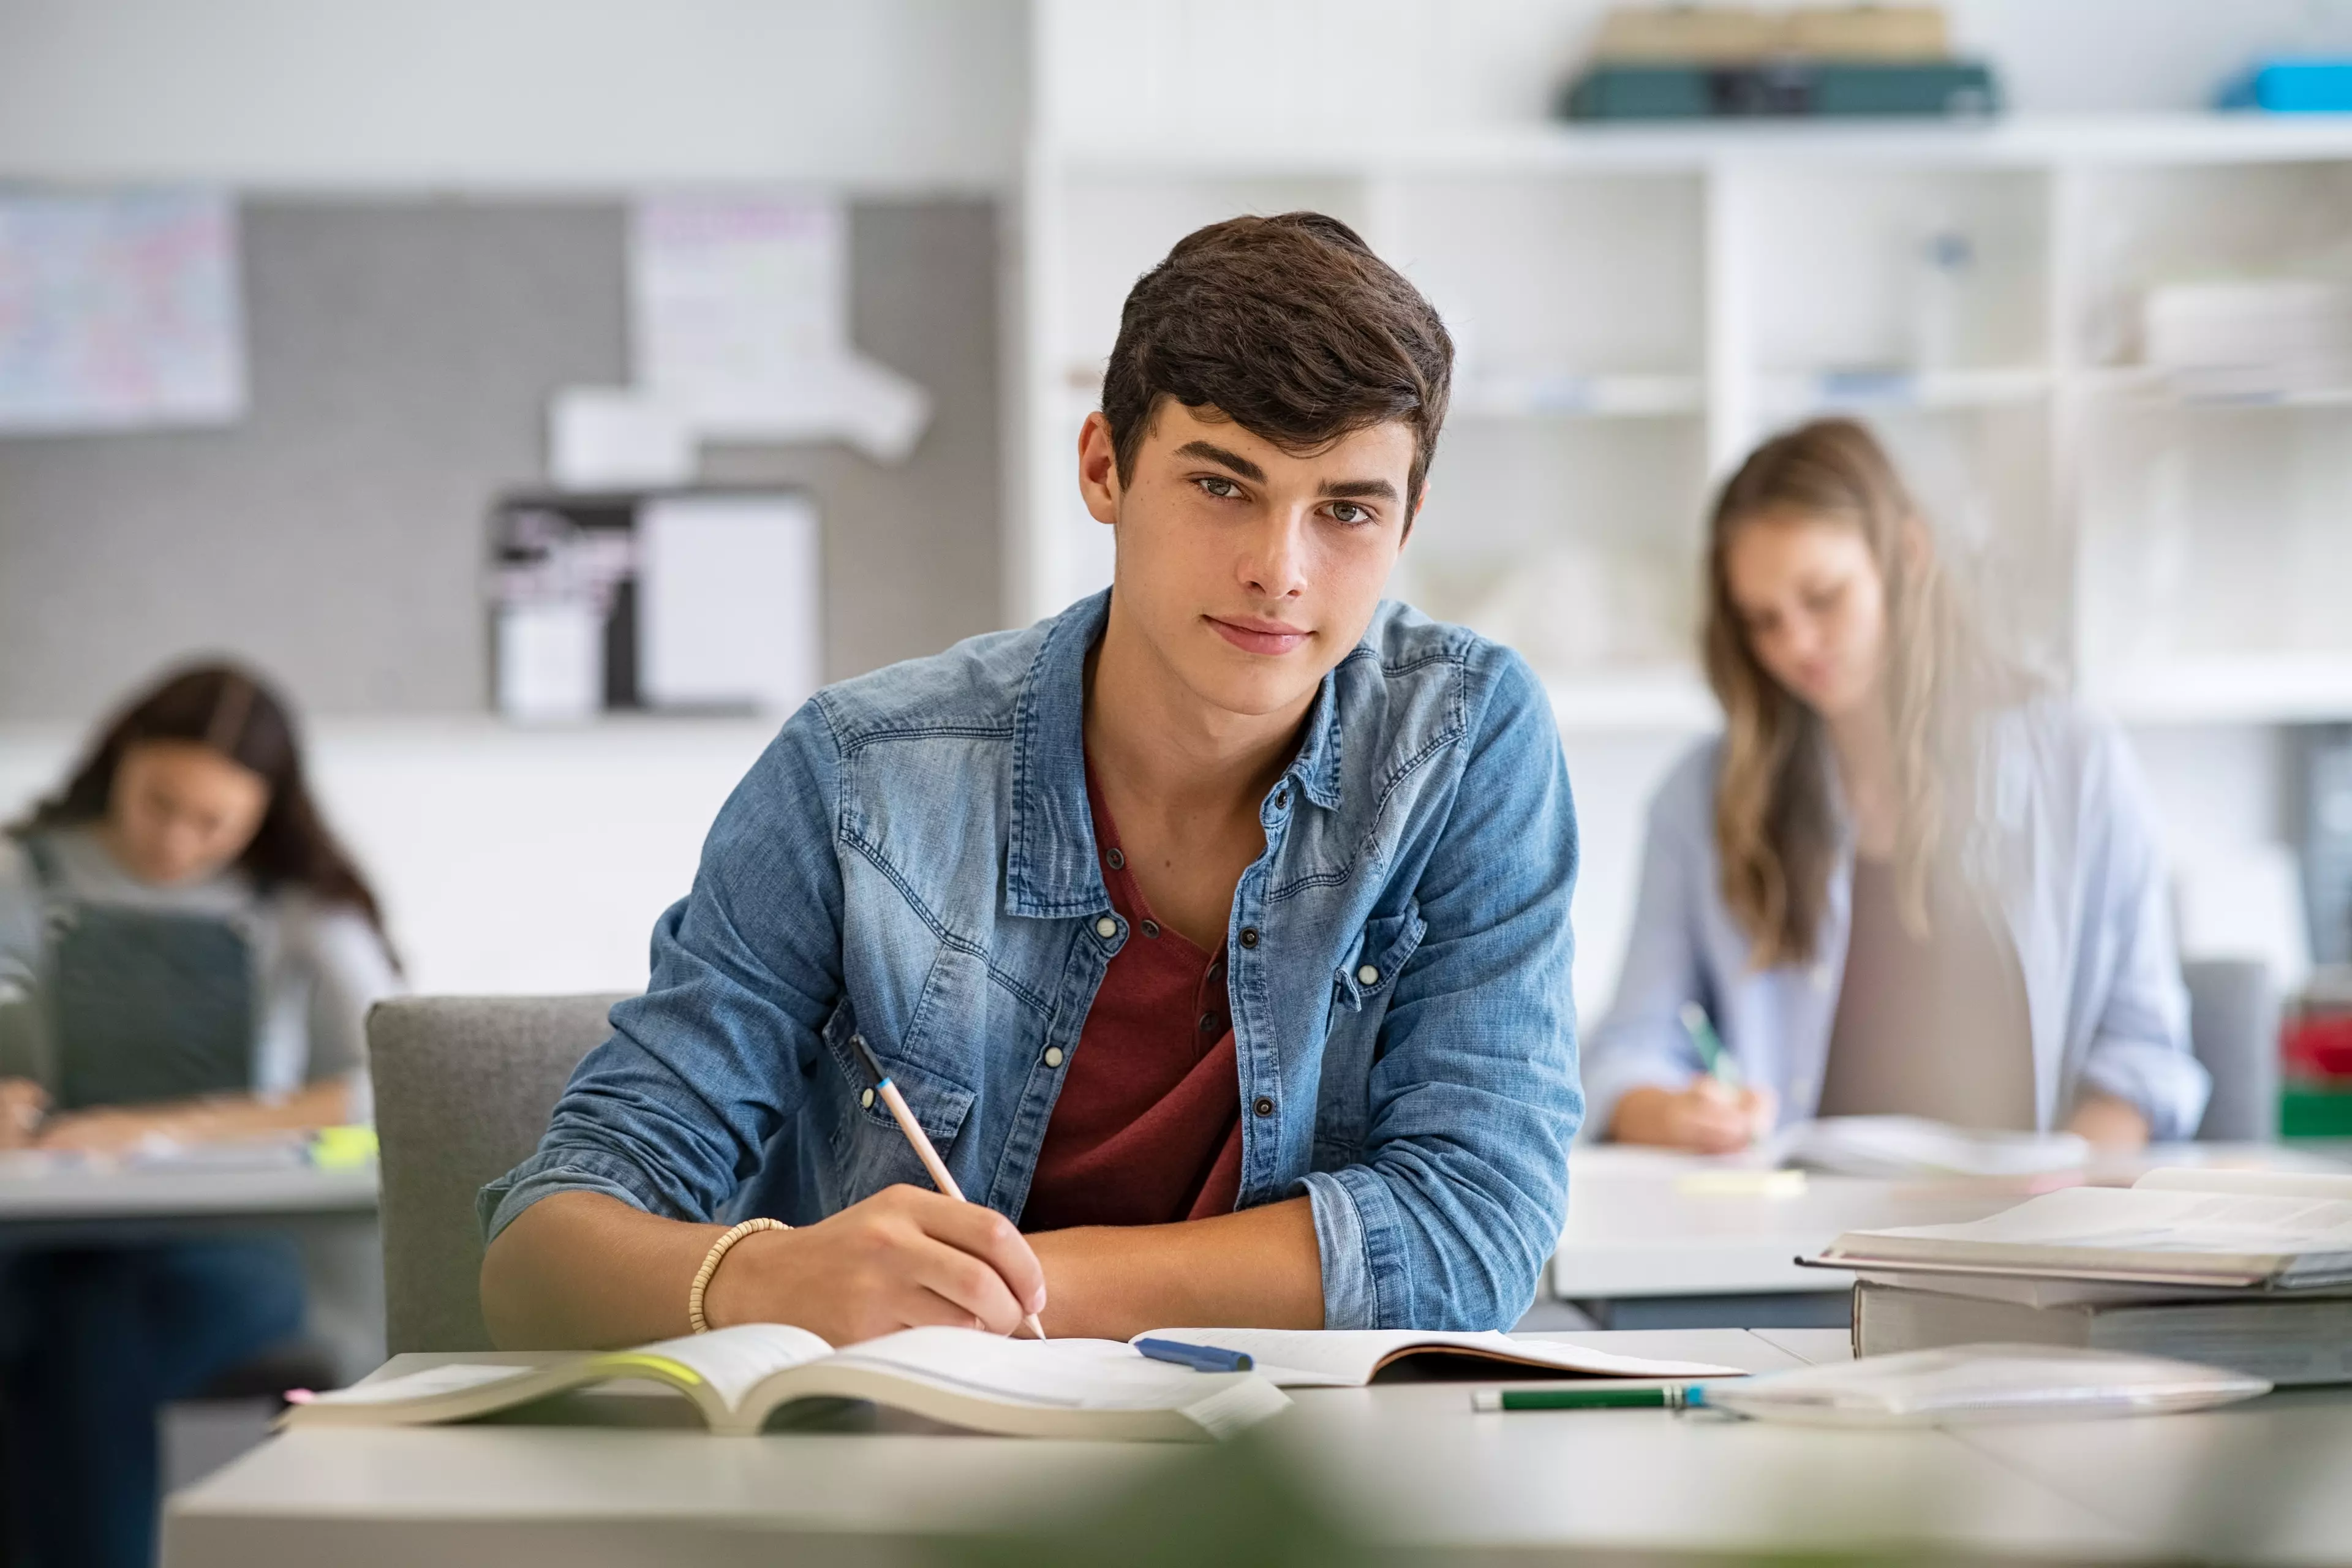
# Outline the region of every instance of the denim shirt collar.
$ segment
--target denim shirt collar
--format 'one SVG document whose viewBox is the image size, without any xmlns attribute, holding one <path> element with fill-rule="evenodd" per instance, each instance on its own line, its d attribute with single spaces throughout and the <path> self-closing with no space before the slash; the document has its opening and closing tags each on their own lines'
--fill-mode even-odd
<svg viewBox="0 0 2352 1568">
<path fill-rule="evenodd" d="M 1014 713 L 1013 800 L 1008 838 L 1004 909 L 1008 914 L 1048 918 L 1087 914 L 1109 908 L 1109 899 L 1099 871 L 1084 773 L 1085 672 L 1087 658 L 1107 625 L 1110 589 L 1076 603 L 1055 618 L 1022 684 Z M 1361 641 L 1321 682 L 1308 714 L 1299 752 L 1283 775 L 1318 806 L 1336 812 L 1341 805 L 1341 728 L 1338 692 L 1339 672 L 1358 659 L 1378 656 Z"/>
</svg>

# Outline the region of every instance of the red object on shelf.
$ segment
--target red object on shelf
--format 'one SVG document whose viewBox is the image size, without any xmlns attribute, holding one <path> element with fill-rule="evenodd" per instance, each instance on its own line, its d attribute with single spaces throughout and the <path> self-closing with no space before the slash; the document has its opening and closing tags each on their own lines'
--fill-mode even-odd
<svg viewBox="0 0 2352 1568">
<path fill-rule="evenodd" d="M 2352 1012 L 2305 1016 L 2290 1021 L 2283 1030 L 2282 1046 L 2285 1065 L 2299 1077 L 2332 1079 L 2352 1079 Z"/>
</svg>

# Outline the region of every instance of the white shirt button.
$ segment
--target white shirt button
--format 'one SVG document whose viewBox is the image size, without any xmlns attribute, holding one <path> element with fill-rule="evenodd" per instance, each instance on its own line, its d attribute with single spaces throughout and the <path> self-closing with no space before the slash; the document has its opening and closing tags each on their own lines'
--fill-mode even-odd
<svg viewBox="0 0 2352 1568">
<path fill-rule="evenodd" d="M 1044 1064 L 1050 1068 L 1058 1068 L 1065 1059 L 1064 1052 L 1058 1047 L 1048 1047 L 1043 1054 Z"/>
<path fill-rule="evenodd" d="M 1095 925 L 1095 929 L 1098 936 L 1107 940 L 1116 936 L 1118 928 L 1116 921 L 1109 917 L 1106 916 L 1098 919 Z"/>
<path fill-rule="evenodd" d="M 1381 976 L 1377 967 L 1370 964 L 1365 964 L 1357 971 L 1357 978 L 1360 984 L 1368 986 L 1378 984 Z"/>
<path fill-rule="evenodd" d="M 863 1108 L 870 1109 L 874 1104 L 876 1097 L 875 1090 L 871 1088 L 867 1088 L 861 1093 L 860 1103 Z"/>
</svg>

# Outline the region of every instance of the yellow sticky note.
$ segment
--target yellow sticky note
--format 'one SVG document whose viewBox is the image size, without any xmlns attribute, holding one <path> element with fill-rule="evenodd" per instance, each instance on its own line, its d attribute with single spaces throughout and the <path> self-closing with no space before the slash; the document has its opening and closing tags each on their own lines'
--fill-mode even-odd
<svg viewBox="0 0 2352 1568">
<path fill-rule="evenodd" d="M 354 1169 L 376 1160 L 379 1147 L 377 1134 L 372 1125 L 352 1124 L 320 1129 L 310 1145 L 312 1164 L 320 1169 Z"/>
<path fill-rule="evenodd" d="M 1780 1198 L 1799 1196 L 1806 1191 L 1807 1176 L 1803 1170 L 1727 1170 L 1689 1173 L 1679 1176 L 1675 1183 L 1676 1192 L 1693 1195 Z"/>
</svg>

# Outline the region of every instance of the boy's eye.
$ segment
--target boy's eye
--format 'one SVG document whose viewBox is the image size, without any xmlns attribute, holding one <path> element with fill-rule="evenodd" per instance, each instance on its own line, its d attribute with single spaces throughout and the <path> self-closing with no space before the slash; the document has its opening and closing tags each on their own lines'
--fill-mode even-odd
<svg viewBox="0 0 2352 1568">
<path fill-rule="evenodd" d="M 1206 493 L 1218 499 L 1237 499 L 1241 493 L 1238 484 L 1232 479 L 1217 476 L 1201 476 L 1193 481 Z"/>
<path fill-rule="evenodd" d="M 1374 515 L 1370 510 L 1357 503 L 1342 500 L 1331 503 L 1330 513 L 1334 520 L 1343 524 L 1360 524 L 1374 521 Z"/>
</svg>

